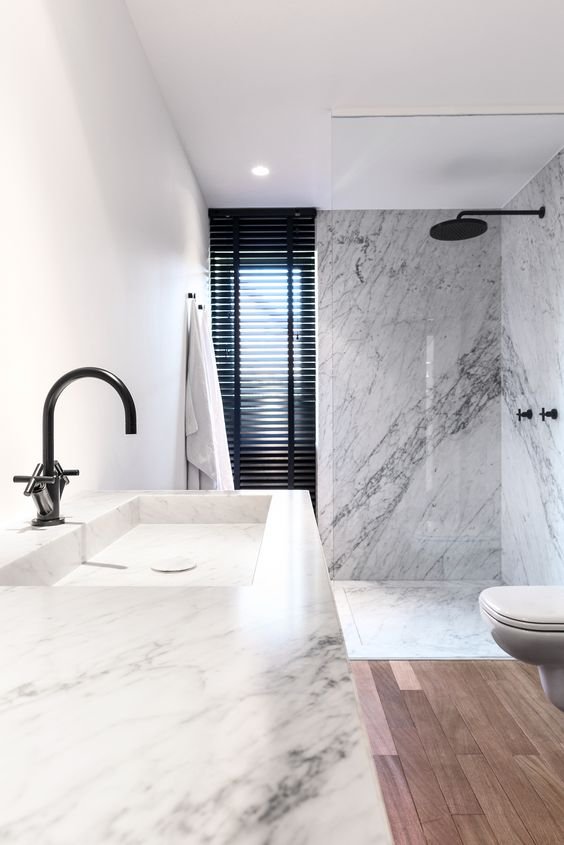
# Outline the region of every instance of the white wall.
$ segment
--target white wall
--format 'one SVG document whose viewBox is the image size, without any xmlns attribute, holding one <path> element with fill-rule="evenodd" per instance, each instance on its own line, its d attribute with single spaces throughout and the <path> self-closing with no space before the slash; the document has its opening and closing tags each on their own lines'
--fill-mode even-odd
<svg viewBox="0 0 564 845">
<path fill-rule="evenodd" d="M 184 293 L 206 287 L 207 213 L 199 188 L 171 123 L 122 0 L 20 0 L 2 5 L 0 35 L 0 168 L 0 519 L 26 506 L 11 475 L 29 472 L 41 456 L 41 409 L 47 389 L 64 371 L 83 365 L 105 366 L 123 378 L 134 395 L 138 411 L 138 436 L 125 437 L 121 401 L 108 385 L 91 380 L 71 385 L 59 401 L 56 416 L 56 456 L 67 467 L 80 467 L 82 477 L 73 481 L 73 488 L 181 487 L 184 479 L 182 404 Z"/>
</svg>

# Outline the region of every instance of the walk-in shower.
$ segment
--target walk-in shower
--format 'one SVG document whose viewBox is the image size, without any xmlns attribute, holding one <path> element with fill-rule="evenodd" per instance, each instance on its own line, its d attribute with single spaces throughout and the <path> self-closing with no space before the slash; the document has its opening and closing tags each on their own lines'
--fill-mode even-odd
<svg viewBox="0 0 564 845">
<path fill-rule="evenodd" d="M 558 407 L 564 369 L 560 307 L 564 229 L 564 115 L 427 116 L 345 117 L 332 119 L 332 203 L 317 216 L 318 290 L 319 523 L 351 659 L 448 659 L 504 657 L 479 614 L 478 595 L 490 585 L 564 584 L 564 519 L 559 504 L 564 498 L 561 420 L 546 416 L 546 409 Z M 437 241 L 466 241 L 455 249 Z"/>
</svg>

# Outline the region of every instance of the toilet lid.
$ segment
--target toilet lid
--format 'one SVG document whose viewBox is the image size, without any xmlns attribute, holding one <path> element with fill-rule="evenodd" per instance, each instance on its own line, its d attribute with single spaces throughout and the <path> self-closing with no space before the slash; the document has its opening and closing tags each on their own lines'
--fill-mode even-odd
<svg viewBox="0 0 564 845">
<path fill-rule="evenodd" d="M 533 630 L 564 631 L 564 587 L 554 586 L 503 586 L 488 588 L 480 594 L 480 603 L 483 610 L 496 619 L 509 625 Z"/>
</svg>

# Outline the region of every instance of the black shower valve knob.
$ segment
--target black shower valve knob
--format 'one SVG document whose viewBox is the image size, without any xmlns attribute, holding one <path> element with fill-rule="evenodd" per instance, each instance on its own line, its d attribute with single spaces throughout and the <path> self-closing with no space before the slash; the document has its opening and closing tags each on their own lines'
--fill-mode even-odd
<svg viewBox="0 0 564 845">
<path fill-rule="evenodd" d="M 523 418 L 530 419 L 532 419 L 533 415 L 532 409 L 529 409 L 525 411 L 523 411 L 519 408 L 517 412 L 517 415 L 520 422 Z"/>
<path fill-rule="evenodd" d="M 539 414 L 544 422 L 548 418 L 555 420 L 558 418 L 558 411 L 554 408 L 550 410 L 546 410 L 545 410 L 544 406 Z"/>
</svg>

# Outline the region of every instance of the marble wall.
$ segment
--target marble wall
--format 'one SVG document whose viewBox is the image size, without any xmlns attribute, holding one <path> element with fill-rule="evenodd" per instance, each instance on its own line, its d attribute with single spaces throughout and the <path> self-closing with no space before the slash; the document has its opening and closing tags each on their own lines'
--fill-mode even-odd
<svg viewBox="0 0 564 845">
<path fill-rule="evenodd" d="M 501 261 L 500 232 L 495 220 L 486 235 L 470 242 L 442 243 L 429 239 L 429 227 L 450 213 L 438 211 L 337 211 L 318 214 L 319 308 L 319 523 L 332 576 L 342 579 L 500 579 L 500 291 Z"/>
<path fill-rule="evenodd" d="M 546 217 L 504 218 L 502 225 L 502 353 L 503 359 L 502 448 L 502 573 L 504 582 L 512 584 L 564 584 L 564 406 L 562 399 L 564 388 L 564 156 L 561 152 L 516 197 L 508 207 L 534 208 L 546 204 Z M 538 414 L 542 406 L 559 409 L 561 417 L 556 421 L 542 422 Z M 519 408 L 533 408 L 534 420 L 518 422 L 515 411 Z"/>
</svg>

